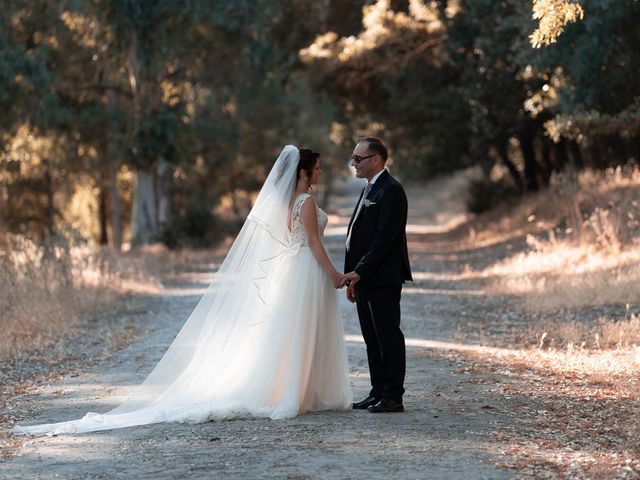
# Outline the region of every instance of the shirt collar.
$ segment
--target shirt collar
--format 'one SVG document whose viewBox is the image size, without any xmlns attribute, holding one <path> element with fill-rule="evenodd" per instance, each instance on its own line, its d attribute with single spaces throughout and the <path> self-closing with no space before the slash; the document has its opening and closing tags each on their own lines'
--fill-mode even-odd
<svg viewBox="0 0 640 480">
<path fill-rule="evenodd" d="M 373 185 L 382 173 L 386 171 L 387 170 L 383 168 L 383 169 L 374 176 L 369 183 L 372 185 Z"/>
</svg>

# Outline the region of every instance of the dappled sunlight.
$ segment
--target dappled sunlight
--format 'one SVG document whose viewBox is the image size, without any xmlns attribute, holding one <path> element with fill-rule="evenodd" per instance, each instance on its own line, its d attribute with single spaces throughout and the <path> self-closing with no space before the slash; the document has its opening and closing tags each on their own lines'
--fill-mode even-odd
<svg viewBox="0 0 640 480">
<path fill-rule="evenodd" d="M 61 477 L 60 474 L 52 473 L 57 471 L 61 465 L 65 465 L 67 468 L 74 463 L 81 464 L 88 462 L 94 462 L 98 465 L 103 461 L 111 461 L 117 453 L 117 449 L 118 445 L 113 436 L 102 432 L 98 432 L 91 434 L 69 435 L 37 438 L 24 441 L 25 446 L 33 444 L 37 444 L 37 451 L 38 461 L 51 464 L 52 477 Z M 82 458 L 79 458 L 72 453 L 76 447 L 85 447 L 87 440 L 85 437 L 90 438 L 90 442 L 91 448 L 82 448 Z"/>
<path fill-rule="evenodd" d="M 452 273 L 446 272 L 420 272 L 412 271 L 413 282 L 426 281 L 453 280 L 457 279 L 457 275 Z"/>
<path fill-rule="evenodd" d="M 454 289 L 456 290 L 439 288 L 435 289 L 431 289 L 415 287 L 404 287 L 402 291 L 403 295 L 425 295 L 448 296 L 482 296 L 486 295 L 486 291 L 482 290 Z"/>
<path fill-rule="evenodd" d="M 516 233 L 523 238 L 511 255 L 504 254 L 477 271 L 487 280 L 486 291 L 493 295 L 515 295 L 521 297 L 523 306 L 530 312 L 557 312 L 564 308 L 584 308 L 597 306 L 632 305 L 640 303 L 640 243 L 637 236 L 640 226 L 640 205 L 637 200 L 640 183 L 640 168 L 627 167 L 604 171 L 584 170 L 574 179 L 567 175 L 555 178 L 551 185 L 560 201 L 549 195 L 537 195 L 520 204 L 508 215 L 502 214 L 507 220 L 495 219 L 476 235 L 484 240 L 473 242 L 475 247 Z"/>
<path fill-rule="evenodd" d="M 435 352 L 454 352 L 462 354 L 474 354 L 478 359 L 490 356 L 497 358 L 518 358 L 524 351 L 505 348 L 474 344 L 469 344 L 456 341 L 445 341 L 415 338 L 405 338 L 405 345 L 409 348 L 431 350 Z M 364 343 L 364 339 L 359 335 L 345 335 L 345 341 L 352 343 Z"/>
<path fill-rule="evenodd" d="M 0 240 L 0 305 L 4 306 L 0 315 L 4 324 L 4 334 L 0 339 L 0 359 L 18 358 L 25 352 L 50 346 L 54 337 L 65 333 L 73 325 L 113 305 L 123 308 L 136 308 L 132 298 L 147 296 L 163 297 L 167 296 L 180 297 L 202 296 L 216 274 L 212 271 L 219 267 L 217 261 L 228 247 L 226 241 L 213 251 L 182 250 L 173 252 L 160 245 L 152 245 L 136 251 L 123 254 L 108 248 L 102 248 L 79 239 L 71 232 L 63 232 L 44 245 L 22 235 L 4 235 Z M 197 266 L 196 271 L 188 267 Z"/>
<path fill-rule="evenodd" d="M 524 275 L 545 273 L 554 274 L 581 274 L 640 264 L 640 243 L 631 245 L 619 252 L 613 252 L 604 250 L 597 245 L 577 245 L 566 242 L 559 242 L 551 246 L 532 251 L 520 252 L 513 256 L 500 261 L 484 270 L 485 274 L 510 275 Z"/>
<path fill-rule="evenodd" d="M 527 230 L 518 229 L 505 233 L 498 233 L 494 232 L 490 233 L 485 232 L 479 234 L 472 228 L 461 235 L 457 234 L 452 239 L 445 235 L 446 232 L 434 233 L 434 238 L 422 239 L 417 239 L 411 236 L 408 238 L 409 250 L 416 253 L 429 252 L 447 252 L 451 254 L 479 252 L 491 248 L 509 244 L 519 241 L 527 235 Z"/>
<path fill-rule="evenodd" d="M 437 215 L 434 224 L 429 225 L 408 223 L 406 229 L 406 233 L 409 235 L 440 234 L 441 234 L 450 232 L 461 225 L 465 223 L 468 219 L 467 215 L 463 214 L 457 215 L 451 218 L 447 214 Z"/>
<path fill-rule="evenodd" d="M 100 399 L 104 394 L 108 394 L 108 398 L 104 400 L 111 404 L 116 404 L 128 397 L 138 385 L 137 383 L 113 383 L 111 375 L 103 374 L 103 381 L 98 381 L 92 378 L 88 375 L 67 380 L 64 387 L 59 386 L 59 378 L 54 378 L 49 382 L 30 387 L 30 393 L 52 397 L 53 400 L 77 402 L 84 402 L 89 399 L 94 400 Z M 113 380 L 122 380 L 121 375 L 114 373 Z"/>
<path fill-rule="evenodd" d="M 125 280 L 120 283 L 118 290 L 123 293 L 128 293 L 140 295 L 146 295 L 163 297 L 170 296 L 176 297 L 199 296 L 203 295 L 208 291 L 207 287 L 194 288 L 182 287 L 176 288 L 150 284 L 142 282 L 138 282 L 131 280 Z"/>
<path fill-rule="evenodd" d="M 199 283 L 204 285 L 208 285 L 214 280 L 215 276 L 215 272 L 218 269 L 219 265 L 210 264 L 212 265 L 203 265 L 203 271 L 191 271 L 187 272 L 177 273 L 172 276 L 172 280 L 177 280 L 192 283 Z"/>
<path fill-rule="evenodd" d="M 413 338 L 405 338 L 405 345 L 408 347 L 412 347 L 426 349 L 447 351 L 468 352 L 475 352 L 485 354 L 496 354 L 500 355 L 512 352 L 512 350 L 508 349 L 478 345 L 472 345 L 456 342 L 452 342 Z M 360 335 L 345 335 L 345 341 L 351 343 L 364 343 L 364 338 Z"/>
<path fill-rule="evenodd" d="M 394 37 L 398 29 L 402 30 L 415 37 L 417 43 L 422 35 L 437 33 L 442 29 L 443 25 L 434 8 L 413 0 L 409 3 L 413 6 L 408 14 L 392 10 L 389 0 L 379 0 L 372 4 L 363 7 L 363 16 L 362 21 L 364 29 L 359 35 L 340 38 L 336 32 L 328 32 L 317 36 L 314 42 L 308 47 L 300 51 L 300 56 L 302 60 L 310 63 L 316 59 L 336 58 L 340 63 L 355 59 L 364 59 L 378 48 L 388 42 L 394 42 Z"/>
<path fill-rule="evenodd" d="M 482 273 L 464 269 L 460 272 L 446 271 L 448 272 L 412 272 L 413 281 L 413 285 L 426 281 L 439 282 L 445 281 L 452 282 L 468 279 L 477 278 L 482 276 Z"/>
<path fill-rule="evenodd" d="M 324 235 L 327 239 L 331 239 L 331 237 L 341 237 L 344 242 L 346 240 L 347 232 L 347 225 L 331 226 L 331 224 L 324 230 Z"/>
<path fill-rule="evenodd" d="M 506 364 L 549 372 L 554 372 L 563 374 L 572 373 L 593 376 L 622 375 L 631 373 L 635 375 L 640 367 L 640 346 L 625 348 L 596 351 L 570 347 L 563 350 L 557 349 L 546 349 L 528 348 L 516 349 L 464 343 L 456 341 L 444 341 L 416 338 L 405 338 L 406 347 L 438 351 L 448 351 L 463 354 L 466 358 L 485 363 Z M 365 343 L 361 335 L 345 335 L 345 341 L 352 343 Z"/>
<path fill-rule="evenodd" d="M 564 375 L 571 374 L 581 375 L 585 378 L 593 378 L 605 381 L 612 380 L 611 376 L 621 376 L 625 377 L 630 374 L 635 376 L 640 366 L 640 347 L 636 346 L 628 348 L 601 350 L 591 350 L 570 346 L 564 349 L 541 349 L 533 348 L 527 349 L 465 350 L 478 354 L 487 354 L 491 356 L 475 359 L 493 362 L 507 362 L 508 365 Z M 569 389 L 566 394 L 571 394 Z"/>
<path fill-rule="evenodd" d="M 552 311 L 563 308 L 576 308 L 603 305 L 614 305 L 637 304 L 640 300 L 640 272 L 634 266 L 633 271 L 615 269 L 584 274 L 560 275 L 562 274 L 499 278 L 494 280 L 487 290 L 495 294 L 516 295 L 521 296 L 527 309 L 533 312 L 543 312 Z"/>
<path fill-rule="evenodd" d="M 634 303 L 640 301 L 640 244 L 636 243 L 626 247 L 621 251 L 612 252 L 591 244 L 577 245 L 559 242 L 540 249 L 516 254 L 489 267 L 482 272 L 485 277 L 494 277 L 487 290 L 496 293 L 522 295 L 528 308 L 541 311 L 567 307 L 575 307 L 583 305 L 593 305 Z"/>
<path fill-rule="evenodd" d="M 445 234 L 455 229 L 466 221 L 466 217 L 462 215 L 451 220 L 447 223 L 438 223 L 431 225 L 416 224 L 408 223 L 406 227 L 406 231 L 407 235 Z M 348 217 L 339 216 L 331 216 L 329 224 L 324 233 L 326 237 L 330 237 L 341 236 L 346 238 L 348 226 Z M 421 242 L 415 242 L 418 248 L 428 248 L 431 246 L 427 243 Z M 335 217 L 336 221 L 331 221 L 331 217 Z M 345 218 L 347 221 L 343 221 Z"/>
<path fill-rule="evenodd" d="M 353 212 L 353 207 L 347 212 L 346 210 L 344 215 L 332 214 L 328 214 L 328 226 L 325 230 L 325 235 L 329 230 L 330 228 L 345 227 L 345 236 L 346 234 L 346 228 L 349 222 L 351 213 Z"/>
</svg>

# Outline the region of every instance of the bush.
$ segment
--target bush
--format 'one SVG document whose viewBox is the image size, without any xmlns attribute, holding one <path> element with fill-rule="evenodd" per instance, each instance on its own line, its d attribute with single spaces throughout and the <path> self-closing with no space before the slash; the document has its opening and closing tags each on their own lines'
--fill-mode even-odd
<svg viewBox="0 0 640 480">
<path fill-rule="evenodd" d="M 211 203 L 198 198 L 193 198 L 174 216 L 175 220 L 172 225 L 160 233 L 160 239 L 168 248 L 173 249 L 182 246 L 198 248 L 214 246 L 227 236 L 236 234 L 243 222 L 231 221 L 226 221 L 217 216 L 210 208 Z"/>
<path fill-rule="evenodd" d="M 518 194 L 517 190 L 508 179 L 503 179 L 495 182 L 484 178 L 480 179 L 472 179 L 469 184 L 466 201 L 466 207 L 469 212 L 476 214 L 480 214 L 493 208 L 499 204 L 515 198 Z"/>
</svg>

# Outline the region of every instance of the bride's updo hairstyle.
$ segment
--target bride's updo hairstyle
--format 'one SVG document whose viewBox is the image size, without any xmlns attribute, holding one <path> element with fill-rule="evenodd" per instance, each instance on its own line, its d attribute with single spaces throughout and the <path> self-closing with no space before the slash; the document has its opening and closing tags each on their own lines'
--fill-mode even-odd
<svg viewBox="0 0 640 480">
<path fill-rule="evenodd" d="M 303 148 L 299 148 L 299 160 L 296 173 L 296 178 L 299 179 L 300 172 L 303 170 L 307 173 L 308 177 L 311 178 L 313 169 L 320 155 L 320 154 L 309 149 Z"/>
</svg>

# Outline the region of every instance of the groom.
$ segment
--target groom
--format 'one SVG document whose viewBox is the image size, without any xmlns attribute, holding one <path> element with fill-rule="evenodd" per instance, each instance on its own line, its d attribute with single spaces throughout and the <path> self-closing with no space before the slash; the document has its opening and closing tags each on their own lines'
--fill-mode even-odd
<svg viewBox="0 0 640 480">
<path fill-rule="evenodd" d="M 407 218 L 407 199 L 402 185 L 389 174 L 385 167 L 387 159 L 387 148 L 381 140 L 375 137 L 363 137 L 358 142 L 351 157 L 358 178 L 366 178 L 368 182 L 360 197 L 349 224 L 346 244 L 345 267 L 348 300 L 356 303 L 359 320 L 366 346 L 372 389 L 365 399 L 352 405 L 354 409 L 365 409 L 374 413 L 404 411 L 403 401 L 405 369 L 405 348 L 404 337 L 400 327 L 400 303 L 402 284 L 407 280 L 412 280 L 409 262 L 405 229 Z"/>
</svg>

